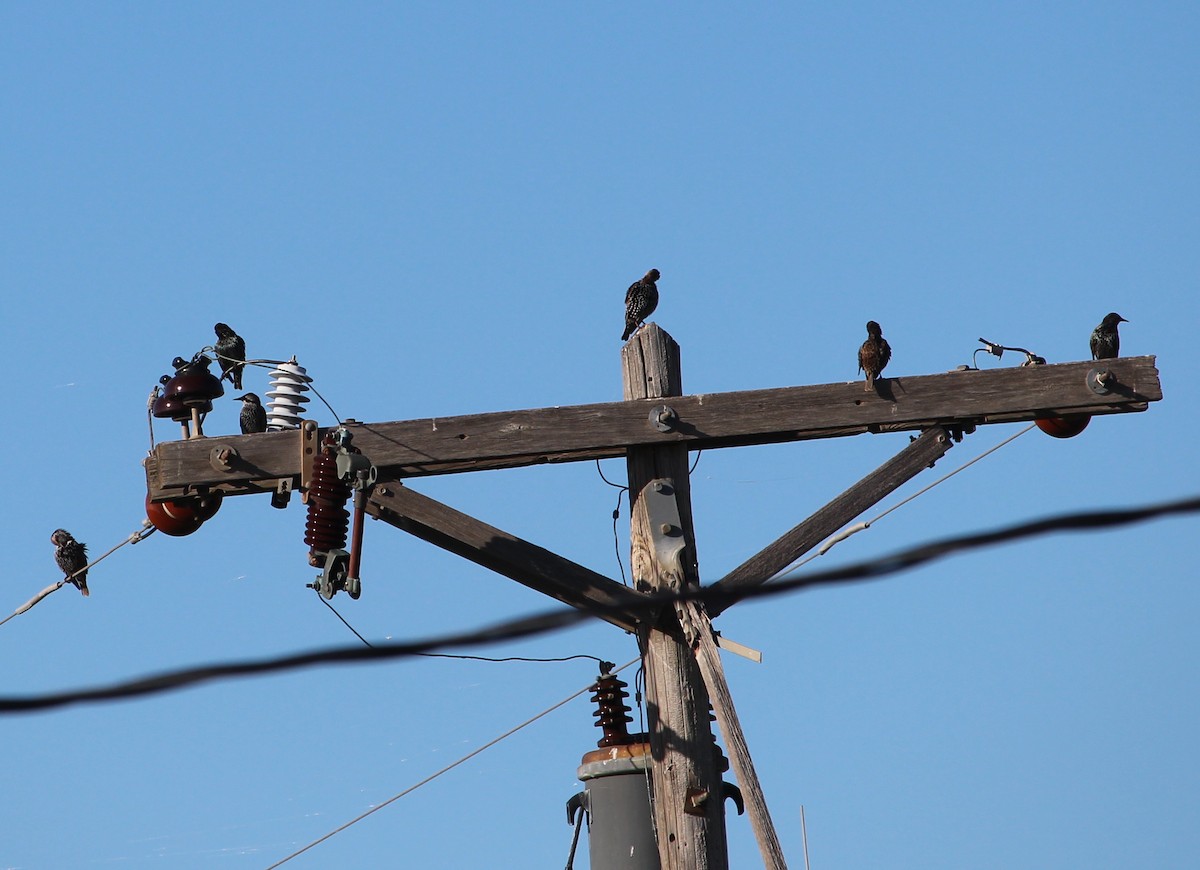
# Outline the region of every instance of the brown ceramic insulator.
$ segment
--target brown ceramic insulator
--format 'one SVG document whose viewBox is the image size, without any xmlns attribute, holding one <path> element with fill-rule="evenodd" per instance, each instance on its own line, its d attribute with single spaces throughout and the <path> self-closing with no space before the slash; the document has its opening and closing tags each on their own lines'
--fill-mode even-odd
<svg viewBox="0 0 1200 870">
<path fill-rule="evenodd" d="M 591 700 L 597 703 L 598 710 L 592 714 L 597 718 L 596 725 L 602 729 L 603 736 L 596 745 L 603 747 L 627 744 L 631 742 L 627 724 L 633 720 L 628 714 L 631 709 L 624 703 L 629 694 L 625 691 L 627 684 L 612 674 L 604 674 L 598 680 Z"/>
<path fill-rule="evenodd" d="M 312 478 L 308 492 L 308 510 L 304 541 L 314 551 L 325 552 L 346 547 L 350 513 L 344 507 L 352 492 L 352 487 L 339 479 L 336 468 L 336 455 L 330 448 L 324 448 L 314 459 Z"/>
</svg>

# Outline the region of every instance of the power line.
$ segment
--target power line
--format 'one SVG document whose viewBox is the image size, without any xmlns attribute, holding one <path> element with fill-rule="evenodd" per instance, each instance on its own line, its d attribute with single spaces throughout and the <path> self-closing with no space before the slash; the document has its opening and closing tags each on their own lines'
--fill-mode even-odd
<svg viewBox="0 0 1200 870">
<path fill-rule="evenodd" d="M 587 612 L 574 609 L 550 611 L 510 620 L 472 631 L 444 635 L 421 641 L 315 650 L 267 659 L 241 661 L 176 670 L 106 686 L 21 697 L 0 697 L 0 714 L 50 709 L 81 703 L 138 697 L 221 679 L 297 669 L 305 667 L 413 657 L 445 648 L 480 646 L 546 633 L 609 612 L 628 611 L 628 602 L 618 606 L 591 606 Z M 664 606 L 687 600 L 719 603 L 723 609 L 742 599 L 772 596 L 805 589 L 879 579 L 955 554 L 1006 542 L 1059 532 L 1105 529 L 1166 517 L 1200 512 L 1200 495 L 1138 507 L 1066 514 L 934 541 L 878 558 L 820 572 L 788 575 L 762 586 L 726 590 L 708 586 L 671 593 L 645 594 L 644 605 L 648 619 Z"/>
<path fill-rule="evenodd" d="M 594 680 L 588 685 L 488 742 L 408 788 L 310 843 L 268 867 L 267 870 L 274 870 L 294 858 L 300 855 L 419 788 L 458 766 L 580 696 L 597 688 Z M 640 656 L 609 672 L 615 674 L 641 660 Z"/>
<path fill-rule="evenodd" d="M 16 616 L 26 612 L 46 597 L 60 588 L 72 578 L 87 571 L 127 544 L 140 542 L 157 530 L 148 519 L 143 521 L 142 528 L 133 533 L 116 545 L 86 565 L 43 589 L 19 607 L 11 614 L 0 621 L 0 627 Z"/>
</svg>

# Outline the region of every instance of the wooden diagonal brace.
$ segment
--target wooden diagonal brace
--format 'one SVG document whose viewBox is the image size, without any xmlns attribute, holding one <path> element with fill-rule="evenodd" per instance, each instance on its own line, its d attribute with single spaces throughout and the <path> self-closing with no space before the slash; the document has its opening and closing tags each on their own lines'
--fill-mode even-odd
<svg viewBox="0 0 1200 870">
<path fill-rule="evenodd" d="M 786 863 L 736 711 L 717 648 L 710 621 L 700 604 L 688 601 L 677 605 L 681 623 L 694 644 L 694 653 L 705 683 L 730 759 L 732 769 L 742 791 L 751 825 L 756 837 L 765 868 L 769 870 L 786 870 Z"/>
<path fill-rule="evenodd" d="M 641 620 L 654 618 L 645 608 L 642 595 L 596 572 L 418 493 L 394 480 L 379 480 L 367 502 L 366 512 L 376 518 L 571 606 L 587 611 L 598 605 L 605 608 L 599 617 L 630 632 L 636 632 Z"/>
<path fill-rule="evenodd" d="M 938 426 L 926 431 L 890 460 L 841 494 L 824 507 L 715 583 L 715 588 L 729 590 L 763 584 L 807 552 L 943 456 L 953 444 L 945 428 Z M 716 601 L 708 606 L 713 618 L 725 609 Z"/>
</svg>

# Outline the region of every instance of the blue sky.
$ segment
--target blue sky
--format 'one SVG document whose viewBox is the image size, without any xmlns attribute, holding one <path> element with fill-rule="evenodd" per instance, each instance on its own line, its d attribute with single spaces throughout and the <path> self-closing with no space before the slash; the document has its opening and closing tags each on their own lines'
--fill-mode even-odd
<svg viewBox="0 0 1200 870">
<path fill-rule="evenodd" d="M 49 533 L 62 525 L 100 554 L 138 528 L 143 513 L 146 395 L 173 358 L 212 343 L 214 321 L 232 323 L 258 358 L 298 357 L 340 416 L 379 421 L 619 400 L 623 290 L 652 265 L 663 272 L 657 322 L 682 345 L 685 390 L 706 392 L 852 380 L 865 320 L 879 320 L 895 351 L 889 376 L 937 373 L 970 361 L 978 336 L 1032 348 L 1053 362 L 1086 358 L 1088 333 L 1110 309 L 1124 314 L 1123 353 L 1157 355 L 1166 398 L 1144 414 L 1099 419 L 1071 441 L 1029 433 L 812 564 L 832 567 L 937 537 L 1058 513 L 1195 495 L 1196 391 L 1182 343 L 1197 320 L 1197 8 L 1183 3 L 728 5 L 166 4 L 9 3 L 0 8 L 0 258 L 5 286 L 0 355 L 7 377 L 4 614 L 56 578 Z M 727 659 L 728 677 L 791 867 L 803 867 L 799 815 L 804 805 L 813 867 L 1187 867 L 1197 851 L 1196 593 L 1189 517 L 1091 535 L 1058 536 L 971 553 L 882 582 L 740 605 L 716 621 L 725 634 L 764 651 L 762 665 Z M 419 660 L 232 681 L 141 700 L 5 718 L 2 867 L 266 867 L 589 683 L 593 665 Z M 0 628 L 0 695 L 104 684 L 158 670 L 356 642 L 309 590 L 301 506 L 274 512 L 263 498 L 238 498 L 191 538 L 153 537 L 94 568 L 89 600 L 66 588 Z M 582 698 L 286 865 L 290 867 L 561 867 L 570 845 L 563 804 L 579 788 L 574 769 L 599 736 Z M 903 448 L 905 434 L 704 452 L 692 477 L 701 575 L 711 582 Z M 334 604 L 367 639 L 416 639 L 546 609 L 546 599 L 390 528 L 368 526 L 362 599 Z M 420 480 L 414 488 L 616 578 L 611 490 L 586 463 Z M 488 655 L 634 657 L 632 639 L 605 625 L 589 625 L 484 651 Z M 1007 425 L 983 427 L 881 509 L 1019 430 Z M 758 866 L 747 820 L 729 818 L 731 866 Z M 209 432 L 235 431 L 238 403 L 224 398 L 208 419 Z M 248 374 L 246 388 L 266 392 L 262 370 Z"/>
</svg>

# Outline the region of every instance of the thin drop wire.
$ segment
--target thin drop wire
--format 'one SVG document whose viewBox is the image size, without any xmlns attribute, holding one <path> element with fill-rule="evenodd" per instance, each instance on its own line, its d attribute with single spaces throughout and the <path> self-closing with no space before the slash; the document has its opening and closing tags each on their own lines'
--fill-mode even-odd
<svg viewBox="0 0 1200 870">
<path fill-rule="evenodd" d="M 248 366 L 252 365 L 268 369 L 287 364 L 292 364 L 292 360 L 254 359 L 256 360 L 233 360 Z M 323 403 L 340 425 L 343 419 L 310 381 L 307 385 L 308 389 Z M 201 352 L 211 352 L 219 359 L 234 359 L 217 353 L 212 346 L 206 346 Z"/>
<path fill-rule="evenodd" d="M 593 680 L 588 685 L 488 742 L 410 787 L 356 817 L 268 867 L 267 870 L 275 870 L 292 859 L 300 855 L 403 797 L 453 769 L 526 727 L 584 694 L 594 690 L 597 681 Z M 618 673 L 640 660 L 639 656 L 611 672 Z"/>
<path fill-rule="evenodd" d="M 339 611 L 330 604 L 318 590 L 313 590 L 318 598 L 364 645 L 370 648 L 375 647 L 364 637 L 343 617 Z"/>
<path fill-rule="evenodd" d="M 499 657 L 494 657 L 440 653 L 418 653 L 418 656 L 482 661 L 496 663 L 512 662 L 547 663 L 557 663 L 583 659 L 591 660 L 602 664 L 604 660 L 595 656 L 584 654 L 578 654 L 560 657 L 523 657 L 519 656 Z M 317 591 L 318 598 L 366 647 L 376 648 L 345 619 L 339 611 L 335 608 Z"/>
<path fill-rule="evenodd" d="M 622 580 L 622 584 L 628 586 L 629 582 L 626 576 L 622 557 L 618 529 L 618 522 L 620 515 L 620 509 L 622 497 L 628 491 L 628 487 L 608 480 L 602 471 L 600 460 L 596 459 L 596 469 L 602 481 L 618 490 L 617 503 L 612 515 L 613 521 L 613 528 L 614 548 L 617 562 Z"/>
<path fill-rule="evenodd" d="M 609 486 L 624 490 L 628 490 L 628 487 L 608 480 L 604 474 L 601 467 L 600 460 L 596 459 L 595 462 L 598 473 L 603 482 L 609 485 Z"/>
<path fill-rule="evenodd" d="M 150 446 L 149 453 L 153 455 L 155 448 L 155 443 L 153 419 L 153 408 L 160 395 L 160 389 L 156 385 L 151 392 L 147 404 L 147 416 Z"/>
<path fill-rule="evenodd" d="M 574 824 L 574 832 L 572 838 L 567 860 L 564 870 L 573 870 L 574 866 L 574 861 L 581 832 L 586 812 L 581 806 Z"/>
<path fill-rule="evenodd" d="M 593 661 L 599 664 L 603 664 L 604 660 L 598 657 L 586 654 L 577 654 L 559 657 L 526 657 L 522 656 L 492 657 L 439 653 L 419 653 L 417 656 L 470 660 L 498 663 L 516 662 L 537 663 L 560 663 L 584 659 Z"/>
<path fill-rule="evenodd" d="M 894 511 L 918 498 L 942 483 L 1007 445 L 1037 426 L 1033 423 L 997 444 L 913 494 L 882 512 L 870 520 L 851 525 L 833 535 L 814 552 L 783 569 L 779 574 L 797 570 L 830 550 L 833 546 L 857 532 L 867 529 Z"/>
<path fill-rule="evenodd" d="M 613 520 L 613 534 L 615 554 L 623 584 L 627 586 L 629 585 L 625 572 L 621 551 L 618 528 L 618 522 L 620 514 L 620 507 L 622 498 L 627 489 L 622 487 L 617 494 L 617 505 L 612 514 Z"/>
</svg>

